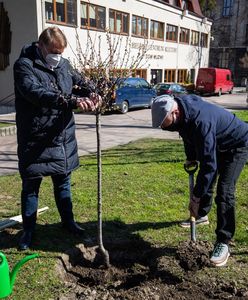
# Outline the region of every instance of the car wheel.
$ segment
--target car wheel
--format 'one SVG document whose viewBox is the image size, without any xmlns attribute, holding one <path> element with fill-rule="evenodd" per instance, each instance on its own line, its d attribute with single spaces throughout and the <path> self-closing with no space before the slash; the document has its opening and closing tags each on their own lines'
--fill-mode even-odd
<svg viewBox="0 0 248 300">
<path fill-rule="evenodd" d="M 233 89 L 232 88 L 229 92 L 229 94 L 232 94 L 233 93 Z"/>
<path fill-rule="evenodd" d="M 127 101 L 123 101 L 122 104 L 121 109 L 121 113 L 124 114 L 128 112 L 129 108 L 128 102 Z"/>
</svg>

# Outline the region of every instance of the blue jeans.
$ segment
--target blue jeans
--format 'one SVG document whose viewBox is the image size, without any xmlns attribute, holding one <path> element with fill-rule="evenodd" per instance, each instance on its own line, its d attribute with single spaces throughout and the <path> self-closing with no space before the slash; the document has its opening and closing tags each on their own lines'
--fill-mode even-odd
<svg viewBox="0 0 248 300">
<path fill-rule="evenodd" d="M 23 224 L 23 230 L 34 231 L 35 227 L 37 215 L 38 203 L 39 191 L 42 178 L 26 179 L 24 178 L 22 181 L 21 204 Z M 63 174 L 51 176 L 53 184 L 55 201 L 63 224 L 68 222 L 73 221 L 73 217 L 71 195 L 71 191 L 70 174 Z"/>
</svg>

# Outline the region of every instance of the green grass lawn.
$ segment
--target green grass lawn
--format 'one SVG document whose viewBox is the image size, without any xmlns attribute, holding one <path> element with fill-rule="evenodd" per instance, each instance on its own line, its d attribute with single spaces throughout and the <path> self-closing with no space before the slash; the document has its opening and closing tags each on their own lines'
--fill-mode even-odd
<svg viewBox="0 0 248 300">
<path fill-rule="evenodd" d="M 236 111 L 234 112 L 237 117 L 246 122 L 248 122 L 248 110 L 242 110 L 240 111 Z"/>
<path fill-rule="evenodd" d="M 188 203 L 189 199 L 188 182 L 188 176 L 185 172 L 183 166 L 185 158 L 182 141 L 176 141 L 152 139 L 145 139 L 103 151 L 102 156 L 103 183 L 103 229 L 104 239 L 127 238 L 140 238 L 149 243 L 169 247 L 176 247 L 180 241 L 190 240 L 189 229 L 183 229 L 178 226 L 178 222 L 188 217 Z M 97 231 L 97 168 L 95 155 L 81 157 L 80 168 L 72 174 L 72 189 L 75 218 L 86 230 L 86 234 L 83 238 L 73 237 L 61 230 L 59 217 L 53 197 L 51 179 L 46 177 L 41 184 L 39 207 L 49 206 L 49 210 L 38 217 L 33 249 L 25 253 L 16 250 L 21 231 L 21 225 L 1 231 L 0 240 L 1 251 L 5 253 L 8 259 L 11 269 L 16 262 L 27 254 L 38 252 L 41 258 L 29 262 L 22 268 L 17 276 L 15 287 L 11 299 L 19 300 L 34 299 L 54 299 L 66 289 L 58 276 L 55 266 L 61 253 L 79 243 L 83 243 L 85 239 L 95 239 Z M 198 272 L 195 276 L 204 276 L 204 272 L 225 278 L 229 281 L 233 279 L 239 287 L 248 284 L 244 279 L 248 277 L 248 217 L 247 189 L 248 175 L 248 166 L 246 165 L 241 175 L 237 188 L 237 227 L 232 254 L 232 258 L 226 268 L 214 268 Z M 21 181 L 18 174 L 0 177 L 1 199 L 0 214 L 1 219 L 20 214 L 20 201 Z M 211 221 L 209 226 L 203 226 L 197 229 L 197 239 L 214 242 L 216 221 L 215 212 L 215 203 L 209 215 Z"/>
<path fill-rule="evenodd" d="M 180 241 L 189 240 L 189 231 L 179 227 L 178 222 L 188 217 L 188 176 L 182 167 L 185 159 L 182 142 L 151 139 L 147 139 L 114 148 L 103 152 L 103 200 L 104 238 L 113 238 L 118 237 L 134 238 L 139 237 L 152 244 L 176 247 Z M 49 206 L 50 209 L 39 217 L 33 251 L 28 251 L 28 253 L 36 252 L 40 254 L 40 258 L 27 263 L 17 276 L 13 299 L 51 299 L 64 290 L 64 286 L 56 275 L 55 265 L 58 255 L 76 244 L 84 241 L 84 239 L 74 238 L 60 230 L 59 217 L 54 203 L 50 178 L 46 178 L 42 183 L 40 194 L 40 207 Z M 81 157 L 81 167 L 72 175 L 72 185 L 75 219 L 87 229 L 87 237 L 94 238 L 97 230 L 96 225 L 97 215 L 96 211 L 97 203 L 97 169 L 95 155 Z M 248 221 L 247 189 L 248 167 L 246 166 L 238 183 L 237 196 L 237 231 L 235 237 L 236 248 L 235 246 L 236 259 L 240 258 L 247 263 Z M 20 213 L 20 196 L 21 182 L 18 175 L 0 177 L 1 195 L 1 219 Z M 20 237 L 20 225 L 3 232 L 5 244 L 1 244 L 1 248 L 8 258 L 11 266 L 26 254 L 16 251 L 16 246 Z M 200 227 L 197 231 L 197 238 L 214 242 L 215 216 L 215 204 L 210 214 L 211 225 Z M 218 270 L 222 276 L 232 276 L 236 271 L 236 263 L 230 263 L 231 266 L 224 271 Z M 246 268 L 241 272 L 248 272 Z"/>
<path fill-rule="evenodd" d="M 0 122 L 0 128 L 2 128 L 12 126 L 16 124 L 8 123 Z"/>
</svg>

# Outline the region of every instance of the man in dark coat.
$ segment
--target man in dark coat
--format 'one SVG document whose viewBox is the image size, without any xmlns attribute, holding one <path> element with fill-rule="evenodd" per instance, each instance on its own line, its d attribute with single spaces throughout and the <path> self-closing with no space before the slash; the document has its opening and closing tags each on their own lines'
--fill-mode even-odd
<svg viewBox="0 0 248 300">
<path fill-rule="evenodd" d="M 211 207 L 211 200 L 215 183 L 218 177 L 217 189 L 215 200 L 217 207 L 217 214 L 216 243 L 210 261 L 216 266 L 220 266 L 225 265 L 230 254 L 229 249 L 229 243 L 234 235 L 235 229 L 235 187 L 239 176 L 248 158 L 248 124 L 240 120 L 232 113 L 222 108 L 207 102 L 195 95 L 187 95 L 180 97 L 172 97 L 163 95 L 155 99 L 152 106 L 152 119 L 153 127 L 159 127 L 164 130 L 174 131 L 178 131 L 184 142 L 187 164 L 198 161 L 200 166 L 189 207 L 191 215 L 196 218 L 203 217 L 208 213 Z"/>
<path fill-rule="evenodd" d="M 14 65 L 15 98 L 19 170 L 22 180 L 22 187 L 21 198 L 23 225 L 24 231 L 20 241 L 19 247 L 22 251 L 30 247 L 32 236 L 35 229 L 39 190 L 43 176 L 51 176 L 54 188 L 55 201 L 61 218 L 63 227 L 76 234 L 84 231 L 74 220 L 72 209 L 70 176 L 72 171 L 79 166 L 73 109 L 78 108 L 82 111 L 94 111 L 100 102 L 100 97 L 93 93 L 78 74 L 73 70 L 68 61 L 61 56 L 67 44 L 66 37 L 58 27 L 49 27 L 42 32 L 38 42 L 24 47 L 19 58 Z M 81 98 L 71 96 L 74 85 L 81 86 Z"/>
</svg>

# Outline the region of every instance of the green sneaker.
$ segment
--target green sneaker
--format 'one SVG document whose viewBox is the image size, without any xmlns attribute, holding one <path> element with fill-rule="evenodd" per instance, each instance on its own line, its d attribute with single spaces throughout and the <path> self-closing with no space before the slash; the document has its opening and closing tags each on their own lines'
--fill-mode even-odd
<svg viewBox="0 0 248 300">
<path fill-rule="evenodd" d="M 211 257 L 210 260 L 210 262 L 216 266 L 224 266 L 227 262 L 230 255 L 230 253 L 228 245 L 224 243 L 216 243 L 216 244 Z"/>
<path fill-rule="evenodd" d="M 195 225 L 208 225 L 209 223 L 208 216 L 203 216 L 205 217 L 201 217 L 197 218 L 195 223 L 197 224 Z M 179 225 L 181 227 L 185 228 L 189 228 L 190 226 L 190 219 L 188 219 L 188 220 L 180 222 Z"/>
</svg>

